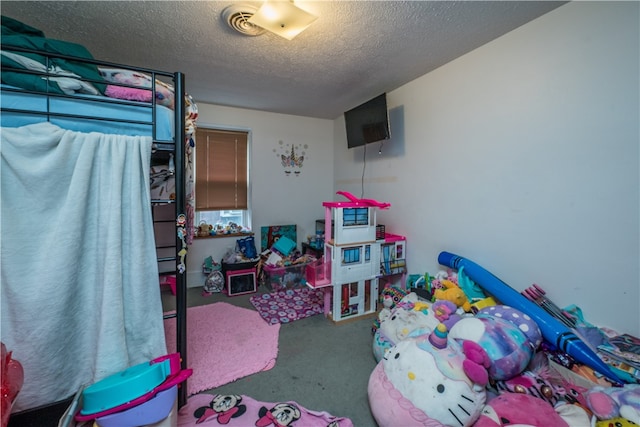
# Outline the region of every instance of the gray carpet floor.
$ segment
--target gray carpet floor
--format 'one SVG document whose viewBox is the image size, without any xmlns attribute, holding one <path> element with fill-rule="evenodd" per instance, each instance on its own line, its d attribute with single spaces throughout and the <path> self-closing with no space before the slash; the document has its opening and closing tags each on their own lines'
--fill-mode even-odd
<svg viewBox="0 0 640 427">
<path fill-rule="evenodd" d="M 365 316 L 336 323 L 321 314 L 281 325 L 277 360 L 274 368 L 238 380 L 206 392 L 212 394 L 237 394 L 249 396 L 254 399 L 267 402 L 294 401 L 311 411 L 325 411 L 335 416 L 350 418 L 355 427 L 377 427 L 376 423 L 370 412 L 367 395 L 367 387 L 369 376 L 376 364 L 373 354 L 371 327 L 375 316 Z M 249 300 L 252 294 L 229 297 L 224 294 L 202 295 L 202 288 L 189 288 L 187 294 L 187 306 L 211 304 L 220 301 L 255 310 Z M 175 298 L 168 289 L 162 289 L 164 311 L 175 309 Z M 258 293 L 270 291 L 264 287 L 258 287 Z"/>
</svg>

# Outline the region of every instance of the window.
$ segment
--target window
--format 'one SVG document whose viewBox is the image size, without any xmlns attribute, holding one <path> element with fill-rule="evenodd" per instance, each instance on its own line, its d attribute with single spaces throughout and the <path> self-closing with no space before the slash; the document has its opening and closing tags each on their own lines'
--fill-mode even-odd
<svg viewBox="0 0 640 427">
<path fill-rule="evenodd" d="M 197 147 L 196 152 L 196 224 L 205 223 L 215 226 L 220 225 L 224 227 L 231 223 L 250 229 L 249 190 L 248 132 L 198 128 L 196 132 Z"/>
<path fill-rule="evenodd" d="M 349 247 L 342 249 L 342 265 L 360 263 L 361 247 Z"/>
<path fill-rule="evenodd" d="M 344 226 L 368 225 L 369 219 L 369 208 L 345 208 L 343 211 L 343 220 Z"/>
</svg>

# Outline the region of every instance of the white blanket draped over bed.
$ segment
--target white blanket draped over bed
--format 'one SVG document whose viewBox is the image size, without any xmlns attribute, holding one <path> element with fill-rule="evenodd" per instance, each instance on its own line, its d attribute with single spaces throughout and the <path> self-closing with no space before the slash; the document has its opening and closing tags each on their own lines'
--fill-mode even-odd
<svg viewBox="0 0 640 427">
<path fill-rule="evenodd" d="M 151 138 L 67 131 L 47 122 L 16 128 L 1 128 L 1 339 L 25 369 L 24 385 L 13 408 L 14 412 L 58 401 L 71 396 L 82 386 L 166 353 L 150 200 L 149 179 Z"/>
</svg>

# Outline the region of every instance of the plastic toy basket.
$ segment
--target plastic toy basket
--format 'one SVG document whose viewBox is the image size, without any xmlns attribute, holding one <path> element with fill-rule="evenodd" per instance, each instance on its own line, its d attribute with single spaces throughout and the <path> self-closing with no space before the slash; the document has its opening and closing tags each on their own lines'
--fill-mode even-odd
<svg viewBox="0 0 640 427">
<path fill-rule="evenodd" d="M 305 268 L 308 263 L 301 263 L 285 266 L 263 265 L 263 274 L 261 274 L 261 283 L 270 289 L 276 291 L 304 286 L 306 285 Z"/>
</svg>

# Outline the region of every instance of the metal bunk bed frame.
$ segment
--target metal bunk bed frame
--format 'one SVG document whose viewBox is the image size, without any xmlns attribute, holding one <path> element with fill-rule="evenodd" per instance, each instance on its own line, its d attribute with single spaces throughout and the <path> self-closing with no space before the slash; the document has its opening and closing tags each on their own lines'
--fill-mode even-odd
<svg viewBox="0 0 640 427">
<path fill-rule="evenodd" d="M 2 87 L 0 92 L 16 92 L 40 95 L 47 97 L 47 111 L 37 111 L 15 108 L 2 108 L 0 112 L 46 116 L 47 121 L 54 117 L 146 125 L 152 126 L 153 153 L 173 153 L 176 165 L 175 176 L 175 199 L 159 200 L 152 200 L 152 205 L 159 203 L 170 203 L 175 205 L 175 256 L 158 258 L 158 262 L 175 261 L 176 289 L 176 312 L 164 315 L 165 319 L 176 317 L 176 351 L 180 354 L 182 370 L 187 369 L 187 301 L 186 294 L 187 286 L 186 269 L 180 267 L 186 264 L 185 222 L 180 219 L 186 217 L 186 186 L 185 165 L 186 157 L 185 140 L 186 136 L 185 123 L 185 75 L 179 71 L 174 73 L 125 65 L 111 62 L 83 58 L 1 44 L 1 50 L 36 54 L 45 57 L 46 70 L 50 69 L 49 65 L 51 57 L 99 66 L 124 69 L 149 74 L 152 80 L 151 94 L 156 94 L 156 78 L 160 76 L 173 80 L 175 97 L 173 140 L 159 140 L 156 130 L 156 113 L 158 105 L 154 95 L 150 103 L 131 101 L 107 97 L 97 97 L 87 98 L 80 95 L 71 95 L 49 92 L 42 92 L 18 88 Z M 119 119 L 53 112 L 49 110 L 51 97 L 88 100 L 91 102 L 151 107 L 151 121 Z M 41 415 L 49 408 L 66 408 L 65 403 L 70 402 L 73 398 L 23 412 L 31 412 L 26 418 L 33 417 L 42 421 Z M 57 77 L 53 73 L 5 67 L 5 70 L 41 76 L 48 83 L 48 77 Z M 179 385 L 178 394 L 178 409 L 186 404 L 187 396 L 187 386 L 186 381 Z M 78 79 L 89 83 L 105 84 L 106 82 L 78 77 Z M 108 83 L 126 87 L 137 88 L 126 84 Z"/>
</svg>

